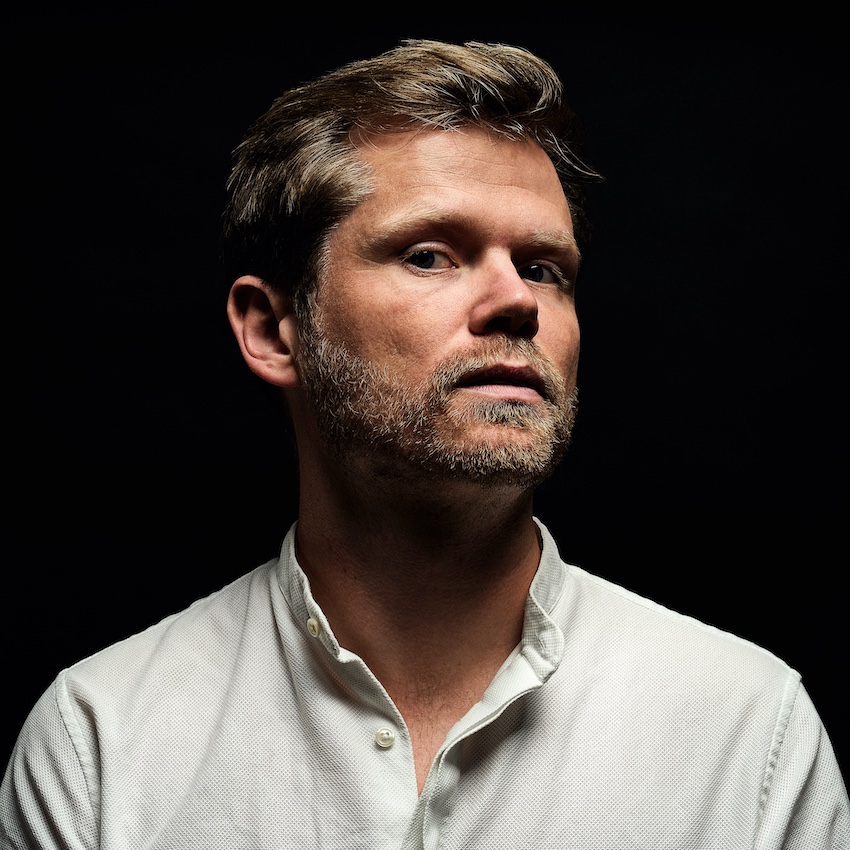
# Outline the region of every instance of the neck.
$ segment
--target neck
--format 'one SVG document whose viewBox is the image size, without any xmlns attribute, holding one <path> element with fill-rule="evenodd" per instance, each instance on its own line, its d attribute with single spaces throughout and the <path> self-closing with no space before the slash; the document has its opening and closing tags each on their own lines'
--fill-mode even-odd
<svg viewBox="0 0 850 850">
<path fill-rule="evenodd" d="M 316 469 L 302 455 L 299 523 L 296 540 L 298 559 L 339 643 L 361 657 L 386 690 L 404 719 L 411 738 L 418 787 L 421 791 L 434 758 L 451 728 L 480 698 L 521 637 L 527 593 L 539 562 L 540 543 L 532 517 L 532 492 L 513 488 L 481 488 L 466 482 L 401 481 L 368 473 L 363 469 Z"/>
<path fill-rule="evenodd" d="M 397 482 L 354 475 L 327 477 L 303 476 L 297 543 L 299 561 L 308 576 L 314 596 L 323 609 L 340 644 L 361 656 L 398 703 L 412 682 L 442 683 L 446 689 L 457 689 L 461 682 L 487 683 L 520 639 L 526 597 L 540 558 L 539 540 L 533 520 L 531 492 L 507 488 L 481 488 L 466 482 L 445 482 L 403 487 Z M 481 677 L 469 676 L 477 668 Z"/>
</svg>

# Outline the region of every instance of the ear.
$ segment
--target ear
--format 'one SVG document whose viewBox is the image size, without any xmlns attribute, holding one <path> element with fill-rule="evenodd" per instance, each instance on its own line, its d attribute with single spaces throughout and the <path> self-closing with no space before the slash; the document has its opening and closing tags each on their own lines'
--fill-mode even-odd
<svg viewBox="0 0 850 850">
<path fill-rule="evenodd" d="M 298 350 L 297 326 L 289 297 L 276 291 L 260 278 L 253 276 L 244 276 L 236 280 L 230 291 L 227 307 L 228 318 L 245 360 L 252 371 L 265 381 L 282 388 L 291 388 L 301 385 L 296 363 Z"/>
</svg>

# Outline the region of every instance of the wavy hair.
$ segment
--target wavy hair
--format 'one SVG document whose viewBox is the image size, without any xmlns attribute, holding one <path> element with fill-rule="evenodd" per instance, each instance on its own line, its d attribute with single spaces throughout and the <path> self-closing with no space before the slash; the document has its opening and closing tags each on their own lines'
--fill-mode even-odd
<svg viewBox="0 0 850 850">
<path fill-rule="evenodd" d="M 423 129 L 455 130 L 473 126 L 513 139 L 531 139 L 541 146 L 553 163 L 570 206 L 579 240 L 586 236 L 580 187 L 599 176 L 574 153 L 578 124 L 564 99 L 562 83 L 550 65 L 524 48 L 471 41 L 461 45 L 428 40 L 409 40 L 373 58 L 356 61 L 285 92 L 254 122 L 237 148 L 227 186 L 228 198 L 222 222 L 222 257 L 228 280 L 252 273 L 292 298 L 297 317 L 305 318 L 319 278 L 323 251 L 329 231 L 370 192 L 370 171 L 358 155 L 358 146 L 372 135 Z"/>
</svg>

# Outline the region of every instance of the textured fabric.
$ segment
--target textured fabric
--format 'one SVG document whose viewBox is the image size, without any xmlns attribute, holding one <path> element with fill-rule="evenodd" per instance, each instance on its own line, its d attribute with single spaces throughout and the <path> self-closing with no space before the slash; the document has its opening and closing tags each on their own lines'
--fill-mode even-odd
<svg viewBox="0 0 850 850">
<path fill-rule="evenodd" d="M 561 561 L 551 536 L 543 527 L 542 561 L 527 602 L 523 639 L 474 708 L 450 731 L 418 796 L 410 740 L 399 712 L 362 660 L 339 646 L 294 557 L 294 529 L 288 534 L 279 557 L 184 611 L 63 671 L 33 709 L 9 763 L 0 794 L 0 832 L 4 848 L 142 850 L 329 848 L 379 850 L 503 848 L 545 850 L 773 850 L 777 848 L 848 850 L 850 835 L 847 795 L 829 740 L 797 674 L 767 651 L 664 608 Z"/>
</svg>

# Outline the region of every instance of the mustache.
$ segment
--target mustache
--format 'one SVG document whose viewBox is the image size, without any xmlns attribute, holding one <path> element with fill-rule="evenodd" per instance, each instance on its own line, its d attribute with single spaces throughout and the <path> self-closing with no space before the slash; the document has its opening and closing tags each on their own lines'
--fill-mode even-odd
<svg viewBox="0 0 850 850">
<path fill-rule="evenodd" d="M 542 388 L 544 397 L 547 401 L 557 403 L 565 398 L 568 393 L 565 380 L 551 360 L 541 353 L 533 341 L 529 339 L 504 336 L 493 336 L 458 352 L 438 364 L 432 376 L 432 385 L 439 397 L 447 397 L 450 392 L 460 386 L 474 373 L 479 373 L 503 364 L 506 359 L 521 359 L 535 374 L 534 385 Z"/>
</svg>

